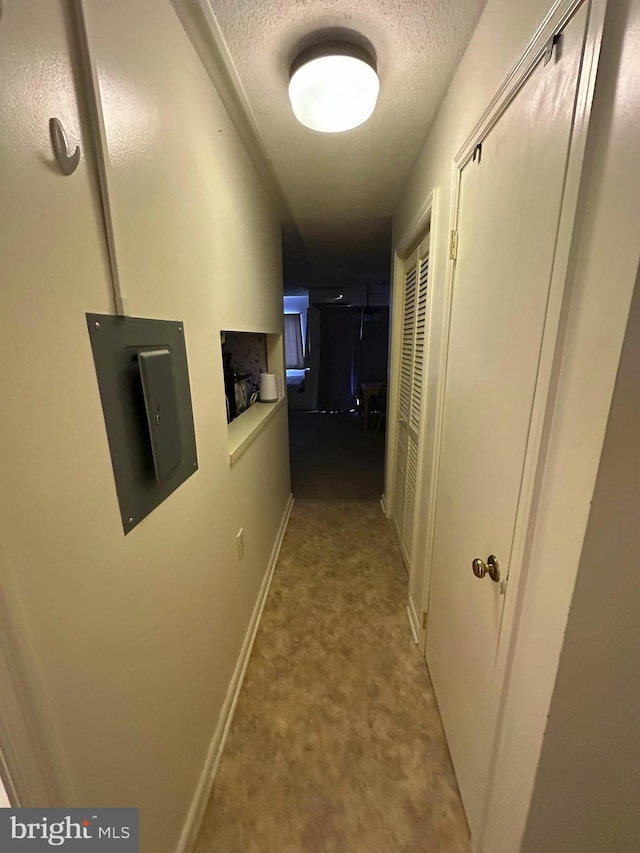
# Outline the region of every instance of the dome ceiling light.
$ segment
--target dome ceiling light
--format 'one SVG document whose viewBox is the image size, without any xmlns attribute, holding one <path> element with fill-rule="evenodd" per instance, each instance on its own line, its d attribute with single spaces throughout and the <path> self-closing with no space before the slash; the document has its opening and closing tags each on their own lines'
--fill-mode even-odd
<svg viewBox="0 0 640 853">
<path fill-rule="evenodd" d="M 379 91 L 379 81 L 374 57 L 364 48 L 354 44 L 333 42 L 314 46 L 303 51 L 293 62 L 290 72 L 289 95 L 294 114 L 300 123 L 313 130 L 329 133 L 343 132 L 359 126 L 371 116 L 375 108 Z"/>
</svg>

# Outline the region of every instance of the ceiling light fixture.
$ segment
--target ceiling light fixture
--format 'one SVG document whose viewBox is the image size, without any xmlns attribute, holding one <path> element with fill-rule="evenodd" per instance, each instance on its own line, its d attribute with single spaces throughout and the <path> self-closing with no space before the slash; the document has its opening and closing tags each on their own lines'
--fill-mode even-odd
<svg viewBox="0 0 640 853">
<path fill-rule="evenodd" d="M 379 91 L 379 81 L 374 57 L 364 48 L 350 43 L 327 43 L 308 48 L 301 53 L 292 64 L 290 72 L 289 95 L 294 114 L 300 123 L 313 130 L 330 133 L 342 132 L 359 126 L 371 116 L 375 108 Z"/>
</svg>

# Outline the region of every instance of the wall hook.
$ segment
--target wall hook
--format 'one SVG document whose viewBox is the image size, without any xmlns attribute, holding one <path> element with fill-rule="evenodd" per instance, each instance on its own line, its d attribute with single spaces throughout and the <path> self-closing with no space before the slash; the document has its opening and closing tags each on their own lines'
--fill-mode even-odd
<svg viewBox="0 0 640 853">
<path fill-rule="evenodd" d="M 78 145 L 71 155 L 69 151 L 68 141 L 62 124 L 58 118 L 51 118 L 49 121 L 49 126 L 52 144 L 56 160 L 63 174 L 67 176 L 71 175 L 76 169 L 79 164 L 81 153 Z"/>
</svg>

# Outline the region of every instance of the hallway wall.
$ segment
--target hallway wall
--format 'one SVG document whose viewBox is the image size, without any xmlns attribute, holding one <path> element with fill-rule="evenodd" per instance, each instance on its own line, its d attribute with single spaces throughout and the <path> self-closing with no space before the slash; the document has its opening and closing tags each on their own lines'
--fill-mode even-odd
<svg viewBox="0 0 640 853">
<path fill-rule="evenodd" d="M 277 211 L 168 1 L 122 0 L 86 2 L 91 45 L 99 66 L 110 154 L 109 174 L 120 275 L 132 315 L 184 320 L 200 469 L 124 538 L 84 312 L 113 313 L 108 260 L 86 110 L 68 60 L 76 54 L 68 3 L 58 0 L 35 4 L 5 0 L 0 25 L 0 76 L 11 83 L 0 88 L 0 162 L 4 200 L 0 213 L 1 294 L 0 542 L 5 556 L 0 581 L 19 642 L 19 676 L 42 700 L 44 730 L 64 806 L 140 806 L 143 851 L 174 852 L 225 700 L 290 492 L 286 408 L 282 407 L 232 469 L 229 464 L 219 330 L 242 329 L 279 334 L 282 330 L 281 235 Z M 63 177 L 52 161 L 48 117 L 62 119 L 71 143 L 82 147 L 81 165 L 71 177 Z M 234 534 L 245 529 L 245 556 L 239 564 Z"/>
<path fill-rule="evenodd" d="M 513 853 L 519 849 L 534 782 L 582 549 L 639 259 L 638 235 L 640 224 L 635 187 L 629 176 L 637 173 L 639 112 L 638 89 L 640 1 L 609 2 L 582 185 L 565 313 L 562 320 L 564 340 L 553 387 L 556 408 L 546 424 L 546 464 L 538 486 L 537 512 L 518 596 L 507 595 L 505 618 L 517 618 L 519 626 L 507 651 L 507 686 L 500 707 L 501 735 L 494 757 L 494 785 L 489 806 L 489 821 L 480 847 L 488 853 Z M 505 0 L 490 0 L 404 190 L 394 222 L 394 247 L 402 240 L 432 188 L 438 189 L 432 288 L 433 335 L 430 342 L 428 379 L 427 450 L 423 483 L 430 480 L 442 338 L 442 300 L 447 271 L 453 158 L 552 4 L 549 0 L 529 0 L 515 5 Z"/>
<path fill-rule="evenodd" d="M 640 576 L 638 552 L 638 518 L 640 511 L 640 451 L 638 447 L 638 425 L 640 421 L 640 278 L 639 274 L 611 411 L 608 429 L 549 716 L 522 853 L 537 853 L 541 850 L 561 850 L 570 853 L 636 853 L 640 836 L 640 814 L 637 803 L 640 780 L 640 739 L 637 726 L 640 715 L 640 681 L 637 674 L 640 657 Z"/>
</svg>

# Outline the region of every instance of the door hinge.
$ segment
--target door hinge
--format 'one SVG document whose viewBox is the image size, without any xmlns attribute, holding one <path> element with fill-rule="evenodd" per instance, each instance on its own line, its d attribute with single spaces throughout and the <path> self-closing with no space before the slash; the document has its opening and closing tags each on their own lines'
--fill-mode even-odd
<svg viewBox="0 0 640 853">
<path fill-rule="evenodd" d="M 450 260 L 457 260 L 458 233 L 455 229 L 451 231 L 450 254 Z"/>
<path fill-rule="evenodd" d="M 427 611 L 424 611 L 422 615 L 422 629 L 426 631 L 427 625 L 427 615 L 428 617 Z"/>
<path fill-rule="evenodd" d="M 472 157 L 473 162 L 478 161 L 478 165 L 481 161 L 482 157 L 482 143 L 478 143 L 475 148 Z"/>
<path fill-rule="evenodd" d="M 545 67 L 551 60 L 553 56 L 554 48 L 559 42 L 561 38 L 561 33 L 557 33 L 552 35 L 549 39 L 545 45 L 543 55 L 544 59 L 543 63 Z"/>
</svg>

